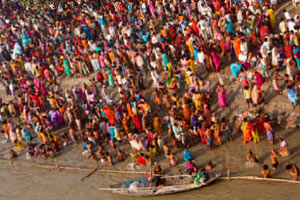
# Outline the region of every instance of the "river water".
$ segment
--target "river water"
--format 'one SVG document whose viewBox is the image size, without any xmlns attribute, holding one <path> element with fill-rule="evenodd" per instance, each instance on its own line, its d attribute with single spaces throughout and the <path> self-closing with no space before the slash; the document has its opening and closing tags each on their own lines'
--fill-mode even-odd
<svg viewBox="0 0 300 200">
<path fill-rule="evenodd" d="M 7 164 L 1 164 L 0 169 L 0 200 L 16 200 L 20 199 L 24 200 L 51 200 L 55 199 L 66 200 L 80 200 L 85 199 L 92 200 L 115 199 L 121 200 L 136 199 L 142 199 L 137 197 L 126 197 L 108 192 L 96 190 L 100 187 L 106 187 L 113 183 L 133 178 L 139 178 L 134 175 L 107 174 L 102 174 L 99 176 L 91 176 L 82 182 L 79 180 L 87 174 L 75 171 L 59 171 L 33 168 L 26 168 L 18 166 L 14 170 Z M 300 192 L 300 184 L 271 183 L 252 181 L 234 181 L 220 180 L 209 186 L 196 190 L 188 192 L 158 197 L 148 197 L 143 199 L 151 199 L 174 200 L 188 199 L 192 200 L 197 199 L 213 200 L 217 199 L 228 200 L 253 199 L 281 199 L 298 200 Z"/>
</svg>

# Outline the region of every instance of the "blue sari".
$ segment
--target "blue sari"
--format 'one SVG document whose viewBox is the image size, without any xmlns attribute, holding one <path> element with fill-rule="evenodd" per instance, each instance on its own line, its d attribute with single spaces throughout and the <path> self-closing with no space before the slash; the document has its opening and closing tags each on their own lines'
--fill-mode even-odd
<svg viewBox="0 0 300 200">
<path fill-rule="evenodd" d="M 238 71 L 241 69 L 242 65 L 240 64 L 233 63 L 232 65 L 231 63 L 230 69 L 231 67 L 231 71 L 234 77 L 237 78 L 238 76 Z"/>
<path fill-rule="evenodd" d="M 297 105 L 297 100 L 296 91 L 294 87 L 291 88 L 293 89 L 289 89 L 288 92 L 288 97 L 289 101 L 293 103 L 294 107 L 295 106 Z"/>
</svg>

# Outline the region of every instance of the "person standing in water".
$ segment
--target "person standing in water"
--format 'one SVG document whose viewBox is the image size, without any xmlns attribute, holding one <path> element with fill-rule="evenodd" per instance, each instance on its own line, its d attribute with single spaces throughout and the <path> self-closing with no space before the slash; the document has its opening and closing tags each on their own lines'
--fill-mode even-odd
<svg viewBox="0 0 300 200">
<path fill-rule="evenodd" d="M 262 170 L 261 172 L 264 178 L 269 178 L 270 176 L 271 171 L 268 166 L 269 165 L 263 165 Z"/>
<path fill-rule="evenodd" d="M 272 151 L 270 157 L 270 158 L 272 162 L 272 169 L 275 170 L 279 168 L 279 163 L 277 159 L 278 153 L 275 149 L 272 149 Z"/>
<path fill-rule="evenodd" d="M 296 181 L 299 175 L 299 170 L 298 168 L 295 164 L 289 163 L 286 165 L 286 169 L 287 171 L 294 179 Z"/>
<path fill-rule="evenodd" d="M 272 128 L 270 120 L 267 121 L 263 123 L 265 124 L 263 124 L 266 131 L 267 138 L 272 146 L 274 143 L 274 137 L 273 128 Z"/>
</svg>

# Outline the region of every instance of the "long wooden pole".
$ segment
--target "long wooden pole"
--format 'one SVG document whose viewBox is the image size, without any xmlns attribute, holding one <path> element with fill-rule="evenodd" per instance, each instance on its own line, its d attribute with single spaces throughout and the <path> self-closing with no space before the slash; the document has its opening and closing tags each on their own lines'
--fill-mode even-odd
<svg viewBox="0 0 300 200">
<path fill-rule="evenodd" d="M 132 171 L 114 170 L 104 169 L 100 169 L 94 168 L 96 169 L 84 168 L 74 167 L 64 166 L 60 166 L 59 165 L 59 169 L 70 170 L 88 171 L 93 170 L 93 171 L 88 174 L 89 176 L 93 175 L 97 175 L 93 173 L 97 172 L 95 171 L 111 173 L 128 174 L 144 174 L 148 172 L 140 171 Z M 231 180 L 252 180 L 265 181 L 274 182 L 291 183 L 300 184 L 300 181 L 272 178 L 265 178 L 254 176 L 238 176 L 234 177 L 230 177 Z M 29 163 L 13 162 L 14 166 L 17 165 L 25 166 L 26 167 L 30 167 L 43 168 L 51 170 L 57 170 L 58 168 L 58 167 L 53 165 L 49 165 L 33 164 Z M 9 160 L 0 160 L 1 163 L 7 163 L 11 164 Z M 228 177 L 219 177 L 218 179 L 224 180 L 228 180 Z M 190 176 L 188 175 L 179 175 L 182 176 Z"/>
<path fill-rule="evenodd" d="M 38 164 L 28 163 L 14 162 L 14 165 L 19 165 L 27 167 L 45 168 L 46 169 L 53 169 L 57 170 L 59 167 L 59 169 L 70 170 L 74 170 L 89 171 L 94 169 L 88 168 L 71 167 L 69 166 L 58 166 L 58 164 L 56 165 L 48 165 Z M 132 171 L 116 170 L 102 169 L 98 169 L 99 172 L 117 173 L 124 174 L 142 174 L 147 173 L 144 171 Z M 5 163 L 10 163 L 10 161 L 8 160 L 0 160 L 0 162 Z"/>
<path fill-rule="evenodd" d="M 300 181 L 290 180 L 285 179 L 269 178 L 265 178 L 254 176 L 239 176 L 235 177 L 230 177 L 230 179 L 235 180 L 254 180 L 263 181 L 278 182 L 289 183 L 293 183 L 300 184 Z M 226 177 L 219 177 L 219 179 L 224 180 L 228 180 L 228 178 Z"/>
</svg>

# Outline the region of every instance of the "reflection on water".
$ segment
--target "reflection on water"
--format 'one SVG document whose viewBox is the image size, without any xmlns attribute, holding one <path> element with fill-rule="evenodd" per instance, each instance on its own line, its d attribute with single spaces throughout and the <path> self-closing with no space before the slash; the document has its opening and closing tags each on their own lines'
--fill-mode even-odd
<svg viewBox="0 0 300 200">
<path fill-rule="evenodd" d="M 61 172 L 50 170 L 16 167 L 16 170 L 12 170 L 9 165 L 4 164 L 0 166 L 0 182 L 1 186 L 0 191 L 0 199 L 7 200 L 12 199 L 49 200 L 55 199 L 66 200 L 70 199 L 75 200 L 90 199 L 88 200 L 105 199 L 116 199 L 120 200 L 139 199 L 141 198 L 126 197 L 111 193 L 97 190 L 98 187 L 106 187 L 113 183 L 133 178 L 138 178 L 133 175 L 108 174 L 104 174 L 100 176 L 94 176 L 90 177 L 83 182 L 79 180 L 87 174 L 76 171 L 61 171 Z M 285 200 L 283 199 L 295 200 L 299 199 L 299 194 L 300 184 L 271 183 L 251 181 L 229 181 L 231 182 L 226 181 L 218 181 L 207 187 L 194 191 L 159 197 L 150 197 L 146 199 L 178 200 L 183 198 L 187 200 L 202 199 L 206 200 L 211 199 L 237 200 L 244 199 L 278 199 Z"/>
</svg>

